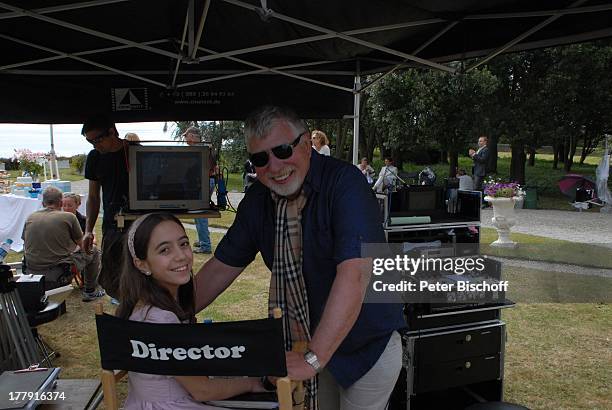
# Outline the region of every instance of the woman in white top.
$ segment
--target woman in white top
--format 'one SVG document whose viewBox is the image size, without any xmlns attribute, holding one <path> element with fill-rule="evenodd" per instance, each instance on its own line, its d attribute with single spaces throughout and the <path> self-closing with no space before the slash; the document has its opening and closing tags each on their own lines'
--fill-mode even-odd
<svg viewBox="0 0 612 410">
<path fill-rule="evenodd" d="M 368 159 L 365 156 L 363 159 L 362 157 L 360 164 L 355 165 L 360 169 L 360 170 L 365 177 L 366 177 L 367 181 L 370 185 L 374 183 L 375 170 L 369 165 Z"/>
<path fill-rule="evenodd" d="M 313 147 L 318 153 L 326 156 L 330 156 L 329 140 L 325 133 L 319 130 L 313 130 L 312 133 L 312 141 Z"/>
</svg>

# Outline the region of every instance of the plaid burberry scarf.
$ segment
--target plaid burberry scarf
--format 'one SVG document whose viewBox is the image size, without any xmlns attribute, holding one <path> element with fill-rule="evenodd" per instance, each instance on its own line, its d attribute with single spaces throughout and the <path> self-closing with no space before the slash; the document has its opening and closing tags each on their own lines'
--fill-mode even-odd
<svg viewBox="0 0 612 410">
<path fill-rule="evenodd" d="M 291 351 L 294 342 L 301 341 L 310 341 L 310 323 L 307 294 L 304 278 L 302 272 L 302 243 L 301 212 L 305 205 L 307 199 L 302 190 L 297 198 L 290 200 L 272 193 L 273 198 L 276 204 L 274 258 L 273 262 L 269 296 L 269 311 L 276 307 L 280 307 L 283 312 L 283 326 L 286 351 Z M 317 410 L 318 406 L 317 397 L 317 376 L 312 379 L 304 382 L 305 394 L 305 408 L 309 410 Z"/>
</svg>

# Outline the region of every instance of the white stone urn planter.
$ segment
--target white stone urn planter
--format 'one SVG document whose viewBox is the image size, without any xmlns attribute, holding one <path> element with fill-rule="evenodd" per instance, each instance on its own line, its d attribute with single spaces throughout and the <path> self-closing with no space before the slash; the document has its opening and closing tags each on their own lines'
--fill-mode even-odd
<svg viewBox="0 0 612 410">
<path fill-rule="evenodd" d="M 516 224 L 515 203 L 520 197 L 514 197 L 510 198 L 486 196 L 484 200 L 492 204 L 494 216 L 492 218 L 492 223 L 498 233 L 498 239 L 490 245 L 494 247 L 514 248 L 518 246 L 518 244 L 510 239 L 511 228 Z"/>
<path fill-rule="evenodd" d="M 515 203 L 514 208 L 517 209 L 523 209 L 524 205 L 524 196 L 518 196 L 520 197 L 515 197 Z"/>
</svg>

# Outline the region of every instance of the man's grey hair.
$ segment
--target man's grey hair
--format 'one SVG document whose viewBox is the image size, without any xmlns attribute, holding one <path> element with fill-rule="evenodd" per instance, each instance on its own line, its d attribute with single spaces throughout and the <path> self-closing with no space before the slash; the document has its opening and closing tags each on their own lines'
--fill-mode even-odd
<svg viewBox="0 0 612 410">
<path fill-rule="evenodd" d="M 63 199 L 63 194 L 61 190 L 53 186 L 48 186 L 43 192 L 42 198 L 42 202 L 43 206 L 54 205 L 61 205 L 62 197 Z"/>
<path fill-rule="evenodd" d="M 253 138 L 263 139 L 270 133 L 272 129 L 280 121 L 286 121 L 295 132 L 294 138 L 303 133 L 307 132 L 308 128 L 305 122 L 291 109 L 286 107 L 274 106 L 269 105 L 261 107 L 250 114 L 245 121 L 245 140 L 247 144 Z"/>
</svg>

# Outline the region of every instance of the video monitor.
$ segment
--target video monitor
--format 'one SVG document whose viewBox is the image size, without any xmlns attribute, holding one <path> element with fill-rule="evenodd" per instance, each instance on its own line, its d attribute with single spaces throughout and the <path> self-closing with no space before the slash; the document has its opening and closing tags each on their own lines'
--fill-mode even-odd
<svg viewBox="0 0 612 410">
<path fill-rule="evenodd" d="M 206 146 L 138 146 L 132 145 L 130 149 L 129 161 L 130 165 L 129 182 L 129 202 L 130 210 L 178 210 L 183 211 L 207 209 L 210 207 L 209 176 L 209 158 L 210 148 Z"/>
</svg>

